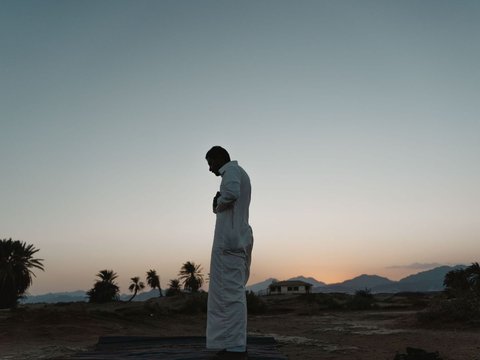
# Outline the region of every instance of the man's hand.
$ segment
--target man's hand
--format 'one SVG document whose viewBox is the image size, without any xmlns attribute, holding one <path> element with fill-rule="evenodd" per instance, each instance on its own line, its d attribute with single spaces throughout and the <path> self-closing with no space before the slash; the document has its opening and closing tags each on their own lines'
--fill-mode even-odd
<svg viewBox="0 0 480 360">
<path fill-rule="evenodd" d="M 213 199 L 213 205 L 212 203 L 213 208 L 213 212 L 216 213 L 216 209 L 218 204 L 218 199 L 221 195 L 220 191 L 219 193 L 218 191 Z"/>
</svg>

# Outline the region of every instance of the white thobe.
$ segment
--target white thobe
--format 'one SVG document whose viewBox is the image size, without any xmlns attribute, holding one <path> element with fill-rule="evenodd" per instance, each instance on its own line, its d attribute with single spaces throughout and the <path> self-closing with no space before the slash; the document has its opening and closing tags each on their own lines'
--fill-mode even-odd
<svg viewBox="0 0 480 360">
<path fill-rule="evenodd" d="M 253 234 L 249 222 L 249 208 L 251 196 L 251 186 L 249 177 L 236 161 L 230 161 L 220 168 L 219 172 L 222 178 L 217 206 L 214 210 L 216 214 L 216 221 L 210 268 L 210 278 L 208 298 L 207 329 L 207 349 L 223 349 L 246 346 L 247 307 L 246 302 L 245 286 L 249 276 L 252 250 L 253 246 Z"/>
</svg>

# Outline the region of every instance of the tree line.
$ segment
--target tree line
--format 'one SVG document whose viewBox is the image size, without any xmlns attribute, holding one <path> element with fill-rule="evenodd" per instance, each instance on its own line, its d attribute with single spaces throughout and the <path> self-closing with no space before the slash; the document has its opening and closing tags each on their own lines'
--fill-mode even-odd
<svg viewBox="0 0 480 360">
<path fill-rule="evenodd" d="M 33 269 L 44 271 L 43 259 L 34 257 L 38 250 L 34 246 L 23 241 L 8 239 L 0 239 L 0 309 L 15 308 L 24 296 L 31 285 L 35 276 Z M 198 292 L 204 283 L 204 277 L 202 267 L 188 260 L 182 265 L 177 279 L 170 279 L 165 295 L 170 296 L 178 294 L 184 291 L 193 293 Z M 120 289 L 116 281 L 118 275 L 112 270 L 100 270 L 96 276 L 98 277 L 93 286 L 87 293 L 90 302 L 99 303 L 119 300 Z M 163 296 L 159 276 L 155 270 L 151 269 L 146 272 L 146 282 L 153 290 L 158 289 L 160 298 Z M 133 294 L 128 301 L 132 301 L 138 293 L 145 288 L 145 283 L 136 276 L 131 278 L 131 282 L 128 288 Z"/>
<path fill-rule="evenodd" d="M 179 274 L 179 279 L 170 279 L 168 288 L 166 291 L 166 296 L 173 296 L 182 292 L 182 286 L 184 291 L 195 293 L 199 291 L 204 282 L 204 277 L 201 266 L 197 265 L 193 262 L 188 261 L 182 265 Z M 95 282 L 93 288 L 88 291 L 89 302 L 96 303 L 101 303 L 115 301 L 119 300 L 120 289 L 115 280 L 119 277 L 113 270 L 105 270 L 100 271 L 97 275 L 98 279 Z M 146 282 L 153 290 L 158 289 L 160 298 L 163 296 L 160 284 L 160 279 L 155 270 L 150 269 L 146 274 Z M 128 289 L 134 293 L 128 301 L 132 301 L 140 290 L 141 292 L 145 287 L 145 285 L 138 276 L 130 278 L 131 282 Z"/>
</svg>

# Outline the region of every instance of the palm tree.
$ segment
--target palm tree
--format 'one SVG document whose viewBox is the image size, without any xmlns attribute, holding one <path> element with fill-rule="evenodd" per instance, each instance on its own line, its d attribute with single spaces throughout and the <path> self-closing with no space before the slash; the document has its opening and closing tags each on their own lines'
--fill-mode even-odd
<svg viewBox="0 0 480 360">
<path fill-rule="evenodd" d="M 445 291 L 453 296 L 458 295 L 464 294 L 470 290 L 470 284 L 468 279 L 468 275 L 466 269 L 457 269 L 448 272 L 444 277 L 444 281 Z"/>
<path fill-rule="evenodd" d="M 185 290 L 189 291 L 194 293 L 198 291 L 203 284 L 204 281 L 201 266 L 189 261 L 183 264 L 179 273 L 179 277 L 183 284 Z"/>
<path fill-rule="evenodd" d="M 480 265 L 477 261 L 465 269 L 471 289 L 478 295 L 480 295 Z"/>
<path fill-rule="evenodd" d="M 18 301 L 25 293 L 32 283 L 32 276 L 36 276 L 31 269 L 36 268 L 45 271 L 42 263 L 43 259 L 39 259 L 33 258 L 33 255 L 39 251 L 39 249 L 35 249 L 33 245 L 28 245 L 24 242 L 10 239 L 6 239 L 0 240 L 0 309 L 8 308 L 12 308 L 16 306 Z"/>
<path fill-rule="evenodd" d="M 147 273 L 147 283 L 154 291 L 155 287 L 159 289 L 160 297 L 163 297 L 160 283 L 160 279 L 155 270 L 149 270 Z"/>
<path fill-rule="evenodd" d="M 137 294 L 137 292 L 143 290 L 145 287 L 144 283 L 140 281 L 140 278 L 138 277 L 135 277 L 131 278 L 131 280 L 132 282 L 129 287 L 129 290 L 134 293 L 130 299 L 128 300 L 129 302 L 133 300 L 133 299 Z"/>
<path fill-rule="evenodd" d="M 459 269 L 453 270 L 449 272 L 445 275 L 444 282 L 446 292 L 454 296 L 467 296 L 472 295 L 480 296 L 480 265 L 477 261 L 469 266 L 463 269 Z"/>
<path fill-rule="evenodd" d="M 93 288 L 87 292 L 87 296 L 89 296 L 89 301 L 93 303 L 101 303 L 113 301 L 118 300 L 119 288 L 114 281 L 118 276 L 113 270 L 102 270 L 96 275 L 101 279 L 96 281 Z"/>
<path fill-rule="evenodd" d="M 181 293 L 180 281 L 177 279 L 171 279 L 169 283 L 169 287 L 166 292 L 166 296 L 173 296 Z"/>
</svg>

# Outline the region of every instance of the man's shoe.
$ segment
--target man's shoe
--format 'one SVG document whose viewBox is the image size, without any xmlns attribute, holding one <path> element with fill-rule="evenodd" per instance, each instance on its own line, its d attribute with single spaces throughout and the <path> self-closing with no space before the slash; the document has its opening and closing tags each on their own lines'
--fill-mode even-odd
<svg viewBox="0 0 480 360">
<path fill-rule="evenodd" d="M 214 360 L 247 360 L 248 358 L 247 352 L 233 352 L 225 350 L 223 350 L 219 352 L 211 359 Z"/>
</svg>

